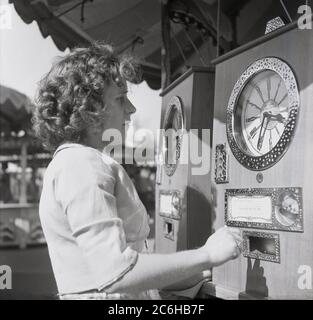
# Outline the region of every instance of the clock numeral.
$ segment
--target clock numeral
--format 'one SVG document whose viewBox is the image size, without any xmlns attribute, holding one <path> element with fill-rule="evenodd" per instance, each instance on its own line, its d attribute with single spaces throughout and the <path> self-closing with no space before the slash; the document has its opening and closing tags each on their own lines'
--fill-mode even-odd
<svg viewBox="0 0 313 320">
<path fill-rule="evenodd" d="M 255 136 L 258 130 L 261 126 L 260 124 L 258 127 L 254 127 L 250 132 L 250 136 L 252 140 Z"/>
<path fill-rule="evenodd" d="M 275 102 L 277 97 L 282 81 L 282 79 L 280 79 L 280 82 L 278 84 L 274 98 L 274 100 Z"/>
<path fill-rule="evenodd" d="M 280 113 L 288 112 L 289 111 L 287 106 L 286 108 L 280 109 Z"/>
<path fill-rule="evenodd" d="M 258 109 L 260 111 L 262 111 L 261 107 L 260 107 L 254 103 L 253 103 L 249 100 L 247 100 L 247 104 L 249 104 L 254 107 Z"/>
<path fill-rule="evenodd" d="M 267 80 L 267 88 L 268 96 L 268 100 L 270 100 L 271 85 L 271 80 L 269 77 Z"/>
<path fill-rule="evenodd" d="M 260 116 L 253 116 L 251 117 L 246 119 L 246 122 L 251 122 L 255 120 L 260 118 Z"/>
<path fill-rule="evenodd" d="M 279 137 L 280 135 L 280 133 L 277 127 L 275 127 L 276 132 L 278 135 Z"/>
<path fill-rule="evenodd" d="M 272 133 L 270 129 L 270 131 L 269 145 L 269 147 L 270 151 L 273 147 L 272 138 Z"/>
<path fill-rule="evenodd" d="M 265 102 L 261 89 L 257 85 L 253 84 L 252 87 L 256 90 L 260 97 L 263 103 Z"/>
<path fill-rule="evenodd" d="M 285 100 L 288 95 L 287 92 L 278 104 L 279 105 Z"/>
</svg>

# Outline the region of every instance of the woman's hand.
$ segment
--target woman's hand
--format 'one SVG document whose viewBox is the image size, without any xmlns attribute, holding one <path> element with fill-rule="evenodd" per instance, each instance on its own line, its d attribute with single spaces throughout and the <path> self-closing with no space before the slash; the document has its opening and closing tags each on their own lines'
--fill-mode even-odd
<svg viewBox="0 0 313 320">
<path fill-rule="evenodd" d="M 221 265 L 229 260 L 234 259 L 238 257 L 241 251 L 240 246 L 242 242 L 242 238 L 238 229 L 230 228 L 225 226 L 219 229 L 212 235 L 208 239 L 204 246 L 199 249 L 206 255 L 209 262 L 213 267 Z"/>
</svg>

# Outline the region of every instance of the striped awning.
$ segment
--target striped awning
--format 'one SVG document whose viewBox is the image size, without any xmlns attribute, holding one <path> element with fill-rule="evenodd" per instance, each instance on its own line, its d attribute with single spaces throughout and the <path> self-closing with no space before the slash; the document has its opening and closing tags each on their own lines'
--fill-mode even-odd
<svg viewBox="0 0 313 320">
<path fill-rule="evenodd" d="M 260 1 L 256 0 L 130 0 L 8 0 L 26 24 L 36 21 L 44 38 L 50 36 L 58 48 L 63 51 L 67 48 L 72 48 L 80 44 L 87 44 L 94 40 L 103 40 L 113 44 L 119 53 L 132 53 L 141 58 L 143 69 L 143 78 L 152 89 L 161 89 L 161 62 L 162 30 L 169 30 L 170 50 L 166 53 L 170 60 L 171 76 L 171 82 L 179 76 L 190 66 L 209 66 L 217 53 L 222 54 L 263 35 L 268 21 L 279 16 L 289 23 L 290 15 L 293 20 L 298 18 L 297 9 L 304 0 L 283 0 L 284 6 L 281 1 L 275 0 Z M 170 28 L 166 25 L 162 27 L 162 2 L 169 2 L 166 11 L 170 21 Z"/>
<path fill-rule="evenodd" d="M 50 35 L 58 49 L 63 50 L 95 40 L 104 40 L 114 45 L 119 53 L 125 53 L 130 52 L 141 58 L 144 73 L 143 80 L 146 80 L 149 86 L 154 89 L 160 89 L 161 83 L 161 0 L 18 0 L 8 0 L 14 5 L 15 9 L 26 24 L 36 21 L 44 39 Z M 170 1 L 169 14 L 171 22 L 171 72 L 175 78 L 186 70 L 178 70 L 183 66 L 199 64 L 209 64 L 211 57 L 207 53 L 201 56 L 200 52 L 207 43 L 208 38 L 216 38 L 216 0 L 200 0 L 194 1 L 184 0 L 176 1 Z M 222 14 L 221 42 L 223 46 L 231 41 L 231 25 L 226 17 Z M 196 62 L 193 56 L 200 57 Z M 233 3 L 238 0 L 227 0 Z M 212 50 L 215 55 L 216 50 Z"/>
</svg>

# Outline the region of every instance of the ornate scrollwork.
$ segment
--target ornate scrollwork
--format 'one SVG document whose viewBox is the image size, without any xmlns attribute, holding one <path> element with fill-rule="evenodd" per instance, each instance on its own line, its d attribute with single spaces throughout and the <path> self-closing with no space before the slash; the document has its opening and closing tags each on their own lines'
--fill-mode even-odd
<svg viewBox="0 0 313 320">
<path fill-rule="evenodd" d="M 290 67 L 286 63 L 279 59 L 274 57 L 268 57 L 256 61 L 245 70 L 236 83 L 233 89 L 228 103 L 226 119 L 226 131 L 227 137 L 231 150 L 235 157 L 242 165 L 248 169 L 257 171 L 264 170 L 269 168 L 279 161 L 287 150 L 290 143 L 294 135 L 300 103 L 298 87 L 295 76 Z M 261 72 L 266 70 L 270 70 L 277 73 L 284 82 L 288 92 L 289 110 L 289 114 L 284 131 L 276 145 L 266 154 L 259 156 L 253 156 L 248 153 L 243 151 L 237 144 L 234 125 L 234 115 L 237 103 L 238 100 L 243 89 L 248 83 L 252 77 Z"/>
<path fill-rule="evenodd" d="M 177 128 L 176 133 L 176 142 L 175 159 L 174 163 L 167 163 L 167 154 L 162 155 L 165 160 L 165 171 L 168 176 L 172 176 L 176 170 L 180 157 L 183 137 L 184 131 L 184 120 L 182 104 L 180 98 L 176 96 L 173 96 L 168 104 L 168 108 L 167 109 L 164 117 L 163 128 L 165 131 L 172 128 L 172 123 L 170 123 L 173 119 L 174 116 L 176 116 L 179 124 L 179 128 Z M 168 154 L 168 147 L 165 142 L 163 136 L 163 152 Z"/>
<path fill-rule="evenodd" d="M 288 187 L 290 188 L 262 188 L 240 189 L 227 189 L 225 193 L 225 223 L 227 226 L 247 228 L 251 228 L 286 231 L 293 232 L 303 232 L 304 230 L 303 214 L 302 195 L 302 188 Z M 255 197 L 270 197 L 271 201 L 271 217 L 270 221 L 259 222 L 255 222 L 255 217 L 246 217 L 243 219 L 233 219 L 231 212 L 231 208 L 229 204 L 229 199 L 232 197 L 241 197 L 247 199 Z M 262 220 L 260 216 L 259 220 Z"/>
<path fill-rule="evenodd" d="M 222 144 L 220 144 L 216 145 L 215 160 L 215 181 L 217 184 L 228 183 L 229 181 L 229 173 L 228 160 L 228 156 L 226 148 L 226 143 Z"/>
<path fill-rule="evenodd" d="M 267 22 L 266 27 L 265 34 L 267 34 L 276 30 L 286 25 L 280 17 L 277 17 Z"/>
<path fill-rule="evenodd" d="M 279 234 L 268 233 L 251 231 L 243 231 L 243 256 L 255 259 L 268 261 L 271 262 L 280 263 L 280 241 Z M 255 248 L 251 248 L 251 238 L 260 238 L 259 242 L 260 246 L 264 248 L 264 252 Z M 262 245 L 262 240 L 265 241 L 269 240 L 273 240 L 274 246 L 273 252 L 269 252 L 265 249 L 268 245 Z"/>
</svg>

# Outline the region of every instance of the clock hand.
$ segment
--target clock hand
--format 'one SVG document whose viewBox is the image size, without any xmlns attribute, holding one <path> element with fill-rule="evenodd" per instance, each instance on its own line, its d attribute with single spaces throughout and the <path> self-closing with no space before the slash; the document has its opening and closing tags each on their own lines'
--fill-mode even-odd
<svg viewBox="0 0 313 320">
<path fill-rule="evenodd" d="M 274 115 L 270 114 L 269 117 L 274 119 L 277 120 L 277 121 L 282 123 L 285 124 L 286 120 L 287 119 L 280 114 Z"/>
<path fill-rule="evenodd" d="M 261 125 L 261 127 L 258 140 L 257 145 L 258 150 L 260 150 L 259 146 L 261 143 L 261 135 L 264 123 L 266 117 L 263 115 L 263 119 Z"/>
<path fill-rule="evenodd" d="M 269 124 L 270 116 L 266 111 L 263 115 L 263 119 L 259 136 L 257 145 L 257 149 L 260 150 L 261 150 L 263 143 L 264 138 L 268 124 Z M 264 128 L 264 123 L 265 119 L 267 121 Z"/>
</svg>

